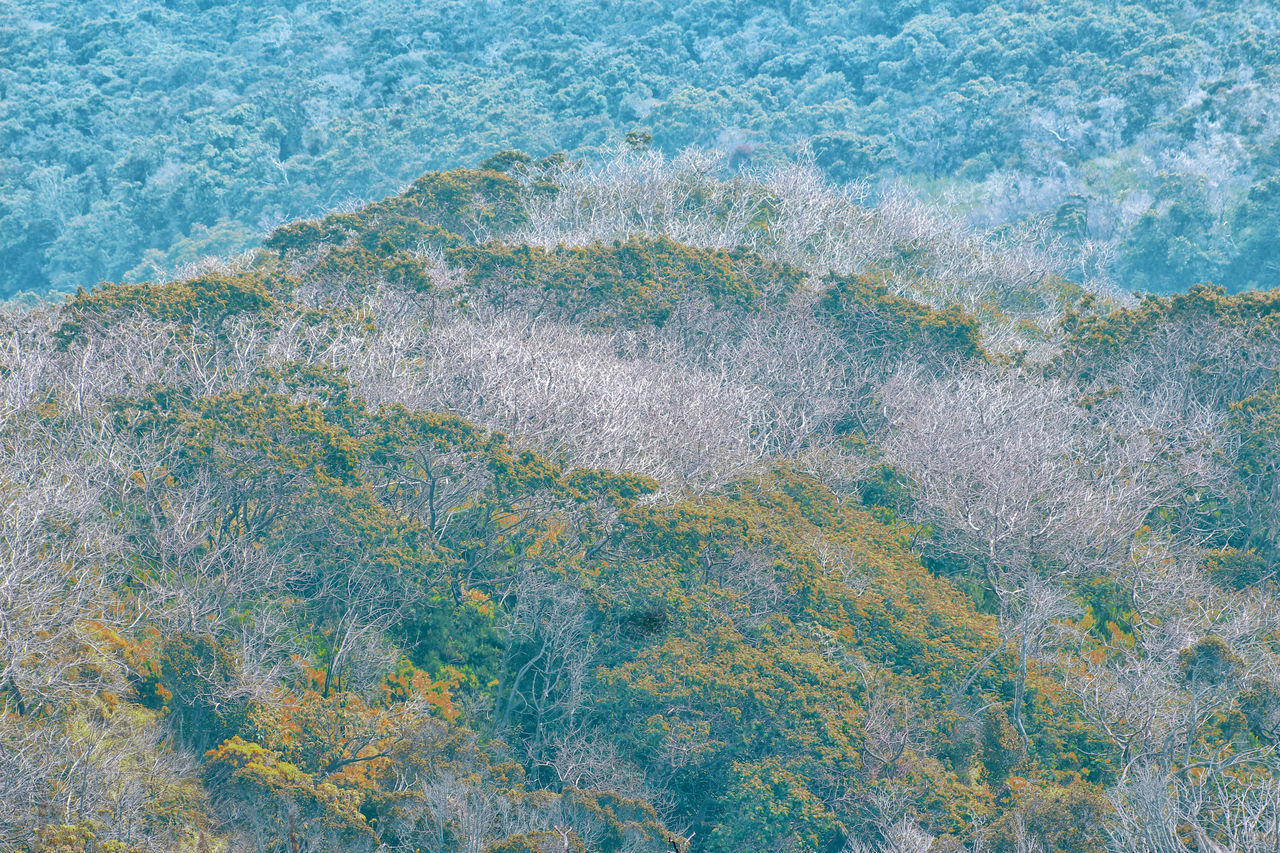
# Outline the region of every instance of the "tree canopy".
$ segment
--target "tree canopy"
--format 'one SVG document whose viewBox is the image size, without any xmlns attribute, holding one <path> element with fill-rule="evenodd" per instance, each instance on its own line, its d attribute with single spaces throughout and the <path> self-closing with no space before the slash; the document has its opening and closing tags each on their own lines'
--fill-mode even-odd
<svg viewBox="0 0 1280 853">
<path fill-rule="evenodd" d="M 1275 265 L 1269 195 L 1276 181 L 1275 80 L 1280 48 L 1269 7 L 1230 2 L 1118 4 L 1086 0 L 1008 5 L 967 2 L 726 2 L 412 2 L 393 0 L 243 3 L 8 0 L 0 25 L 0 230 L 0 296 L 166 277 L 206 256 L 228 256 L 253 246 L 277 225 L 395 192 L 426 170 L 476 165 L 493 151 L 516 147 L 541 157 L 563 152 L 595 162 L 628 140 L 671 155 L 690 147 L 713 150 L 729 172 L 808 153 L 837 182 L 902 180 L 929 196 L 949 194 L 980 228 L 1030 222 L 1082 247 L 1090 265 L 1101 260 L 1122 288 L 1168 292 L 1211 281 L 1233 290 L 1272 285 Z"/>
</svg>

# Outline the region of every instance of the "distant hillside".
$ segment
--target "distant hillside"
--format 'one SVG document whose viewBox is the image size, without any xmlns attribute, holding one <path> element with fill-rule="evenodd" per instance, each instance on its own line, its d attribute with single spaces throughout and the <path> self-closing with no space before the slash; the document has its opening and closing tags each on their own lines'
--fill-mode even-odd
<svg viewBox="0 0 1280 853">
<path fill-rule="evenodd" d="M 477 169 L 427 174 L 384 202 L 275 230 L 258 253 L 169 284 L 106 284 L 57 304 L 9 304 L 0 320 L 0 847 L 21 851 L 682 851 L 1166 853 L 1263 850 L 1280 843 L 1273 748 L 1280 721 L 1277 416 L 1280 300 L 1210 288 L 1129 305 L 1048 275 L 1026 249 L 979 241 L 904 204 L 868 211 L 792 169 L 756 185 L 640 154 L 595 173 L 508 152 Z"/>
<path fill-rule="evenodd" d="M 727 169 L 786 159 L 808 146 L 821 169 L 838 182 L 901 179 L 956 206 L 983 228 L 1034 218 L 1129 289 L 1180 290 L 1209 279 L 1234 290 L 1275 284 L 1276 79 L 1280 48 L 1274 5 L 1227 2 L 1100 3 L 848 2 L 515 3 L 489 2 L 226 3 L 146 0 L 69 2 L 0 2 L 0 295 L 160 277 L 202 257 L 240 252 L 280 223 L 396 191 L 426 169 L 468 164 L 504 147 L 593 158 L 611 153 L 633 129 L 668 156 L 691 146 L 715 151 Z"/>
</svg>

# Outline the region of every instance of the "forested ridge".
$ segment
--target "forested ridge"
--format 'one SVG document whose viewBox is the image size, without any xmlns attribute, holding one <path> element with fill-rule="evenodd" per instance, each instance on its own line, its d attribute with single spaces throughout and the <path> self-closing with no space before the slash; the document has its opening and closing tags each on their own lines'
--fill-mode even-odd
<svg viewBox="0 0 1280 853">
<path fill-rule="evenodd" d="M 633 130 L 667 156 L 697 146 L 737 169 L 810 156 L 833 181 L 864 183 L 876 196 L 900 182 L 971 219 L 976 227 L 1033 226 L 1074 247 L 1088 270 L 1058 269 L 1074 280 L 1102 274 L 1124 289 L 1168 292 L 1211 281 L 1234 291 L 1275 283 L 1277 15 L 1273 4 L 1215 1 L 1130 4 L 1079 0 L 1055 3 L 698 0 L 694 2 L 333 2 L 212 3 L 201 0 L 4 0 L 0 13 L 0 296 L 169 277 L 202 256 L 226 256 L 253 246 L 276 225 L 395 192 L 426 170 L 472 165 L 492 151 L 514 146 L 542 157 L 561 150 L 598 164 Z"/>
<path fill-rule="evenodd" d="M 636 150 L 597 166 L 506 151 L 472 168 L 425 174 L 398 196 L 275 230 L 257 251 L 166 283 L 107 283 L 62 300 L 7 303 L 0 333 L 0 848 L 24 851 L 778 851 L 825 853 L 1168 853 L 1267 850 L 1280 842 L 1278 597 L 1279 296 L 1209 287 L 1139 300 L 1058 276 L 1054 253 L 969 229 L 902 195 L 876 205 L 800 166 L 726 176 L 714 158 Z"/>
</svg>

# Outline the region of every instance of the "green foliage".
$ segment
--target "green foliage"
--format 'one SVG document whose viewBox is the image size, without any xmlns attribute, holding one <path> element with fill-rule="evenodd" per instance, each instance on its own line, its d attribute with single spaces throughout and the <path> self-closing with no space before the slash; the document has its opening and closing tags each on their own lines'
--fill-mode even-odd
<svg viewBox="0 0 1280 853">
<path fill-rule="evenodd" d="M 360 262 L 375 268 L 391 259 L 370 254 L 387 255 L 394 251 L 419 252 L 428 248 L 452 247 L 465 242 L 456 234 L 464 234 L 473 240 L 484 239 L 495 231 L 515 225 L 524 219 L 518 180 L 493 166 L 510 167 L 526 155 L 507 151 L 479 170 L 461 169 L 429 173 L 417 179 L 406 191 L 352 213 L 332 214 L 316 221 L 301 221 L 276 229 L 264 242 L 264 247 L 280 254 L 302 254 L 322 248 L 340 247 L 353 236 L 365 252 L 345 262 L 347 272 L 370 272 Z"/>
<path fill-rule="evenodd" d="M 785 770 L 775 760 L 766 759 L 758 764 L 733 764 L 724 795 L 718 804 L 725 814 L 734 818 L 715 827 L 707 849 L 713 851 L 738 851 L 755 847 L 778 848 L 815 853 L 828 849 L 838 832 L 838 823 L 819 798 L 809 790 L 802 778 Z"/>
<path fill-rule="evenodd" d="M 196 750 L 201 751 L 237 733 L 246 723 L 247 703 L 233 698 L 241 664 L 228 638 L 217 640 L 209 635 L 184 634 L 163 638 L 157 648 L 158 690 L 165 699 L 165 705 L 175 717 L 180 736 L 190 741 Z"/>
<path fill-rule="evenodd" d="M 1251 338 L 1264 339 L 1280 322 L 1280 291 L 1255 292 L 1228 295 L 1222 287 L 1204 285 L 1192 287 L 1186 294 L 1163 297 L 1147 296 L 1136 307 L 1107 310 L 1089 297 L 1063 317 L 1061 325 L 1066 335 L 1066 357 L 1105 366 L 1109 357 L 1135 351 L 1164 328 L 1207 321 L 1246 331 Z"/>
<path fill-rule="evenodd" d="M 752 836 L 800 845 L 798 849 L 824 849 L 857 815 L 830 813 L 831 784 L 872 784 L 863 719 L 869 697 L 857 673 L 861 667 L 882 667 L 895 674 L 897 688 L 940 724 L 949 714 L 949 702 L 941 690 L 989 645 L 991 624 L 964 605 L 949 584 L 930 575 L 902 551 L 895 535 L 862 511 L 840 507 L 821 485 L 796 475 L 780 473 L 717 498 L 665 508 L 637 507 L 627 514 L 634 559 L 600 565 L 597 596 L 607 596 L 607 618 L 621 628 L 616 647 L 617 663 L 602 673 L 608 719 L 629 721 L 621 736 L 634 743 L 646 765 L 671 766 L 670 783 L 685 813 L 711 815 L 700 834 L 713 834 L 712 849 L 740 849 Z M 910 752 L 879 772 L 912 790 L 943 792 L 927 820 L 935 828 L 960 827 L 965 809 L 978 807 L 952 772 Z M 940 725 L 930 734 L 943 744 L 951 734 Z M 850 587 L 861 575 L 870 583 L 860 595 Z"/>
<path fill-rule="evenodd" d="M 413 255 L 404 252 L 387 255 L 377 255 L 360 245 L 348 248 L 331 250 L 314 268 L 313 273 L 336 286 L 367 285 L 382 281 L 417 291 L 427 291 L 433 285 L 427 264 Z"/>
<path fill-rule="evenodd" d="M 699 309 L 699 301 L 709 303 L 708 307 L 756 310 L 783 300 L 804 280 L 800 270 L 771 263 L 742 248 L 730 251 L 695 249 L 661 238 L 634 238 L 610 245 L 595 244 L 585 247 L 558 247 L 550 251 L 530 246 L 511 247 L 490 245 L 461 248 L 449 252 L 450 261 L 467 270 L 469 279 L 495 304 L 527 302 L 540 306 L 550 301 L 566 318 L 590 323 L 632 325 L 644 323 L 662 326 L 675 314 Z"/>
<path fill-rule="evenodd" d="M 1204 567 L 1209 577 L 1217 584 L 1228 589 L 1243 590 L 1270 581 L 1274 581 L 1274 573 L 1268 566 L 1268 561 L 1260 554 L 1253 550 L 1242 551 L 1232 548 L 1216 549 L 1207 556 Z"/>
<path fill-rule="evenodd" d="M 299 838 L 305 837 L 312 843 L 349 850 L 365 850 L 375 846 L 373 834 L 359 808 L 362 796 L 359 791 L 341 788 L 304 771 L 257 744 L 234 737 L 206 755 L 202 773 L 217 807 L 248 822 L 268 849 L 282 851 L 297 849 Z"/>
<path fill-rule="evenodd" d="M 996 705 L 988 710 L 983 721 L 981 747 L 982 763 L 986 770 L 989 783 L 995 787 L 1003 786 L 1020 763 L 1022 758 L 1022 752 L 1018 737 L 1009 719 L 1007 708 L 1002 705 Z"/>
<path fill-rule="evenodd" d="M 1185 398 L 1220 415 L 1229 443 L 1216 453 L 1230 480 L 1214 493 L 1202 491 L 1189 496 L 1186 504 L 1161 510 L 1181 523 L 1211 525 L 1216 531 L 1206 567 L 1221 584 L 1238 588 L 1270 578 L 1277 564 L 1277 545 L 1280 541 L 1280 516 L 1274 510 L 1280 482 L 1276 467 L 1280 402 L 1269 347 L 1280 330 L 1280 291 L 1254 291 L 1229 296 L 1221 287 L 1196 285 L 1188 293 L 1165 297 L 1147 297 L 1134 307 L 1107 310 L 1085 298 L 1060 321 L 1065 345 L 1056 366 L 1087 390 L 1081 402 L 1086 408 L 1106 410 L 1125 384 L 1125 373 L 1137 367 L 1146 386 L 1175 381 Z"/>
<path fill-rule="evenodd" d="M 873 273 L 868 275 L 828 277 L 823 309 L 842 333 L 883 354 L 882 359 L 911 350 L 939 360 L 982 358 L 983 353 L 977 319 L 956 307 L 937 310 L 894 294 L 887 285 L 882 275 Z"/>
<path fill-rule="evenodd" d="M 134 853 L 146 848 L 130 846 L 116 841 L 104 841 L 98 834 L 101 827 L 91 822 L 82 822 L 74 825 L 49 825 L 41 828 L 32 842 L 21 853 Z"/>
<path fill-rule="evenodd" d="M 1155 204 L 1142 215 L 1130 233 L 1125 251 L 1121 273 L 1126 284 L 1141 291 L 1168 291 L 1172 282 L 1196 284 L 1222 280 L 1232 248 L 1207 197 L 1206 180 L 1165 174 Z"/>
<path fill-rule="evenodd" d="M 1277 547 L 1280 543 L 1280 517 L 1276 510 L 1280 486 L 1280 389 L 1274 380 L 1256 393 L 1231 405 L 1230 425 L 1240 440 L 1233 462 L 1233 470 L 1239 481 L 1238 505 L 1235 510 L 1240 536 L 1233 544 L 1238 546 L 1235 556 L 1216 561 L 1221 569 L 1235 569 L 1229 573 L 1215 572 L 1237 586 L 1266 579 L 1272 575 L 1277 561 Z"/>
<path fill-rule="evenodd" d="M 1193 685 L 1215 687 L 1221 684 L 1235 672 L 1244 662 L 1222 638 L 1212 635 L 1208 635 L 1198 640 L 1194 645 L 1181 651 L 1178 657 L 1179 668 L 1187 681 Z"/>
<path fill-rule="evenodd" d="M 201 324 L 216 334 L 226 320 L 237 315 L 269 316 L 276 305 L 276 296 L 282 289 L 280 285 L 259 274 L 214 274 L 186 281 L 160 285 L 146 284 L 103 284 L 91 291 L 80 289 L 67 303 L 67 317 L 58 333 L 67 342 L 84 333 L 86 325 L 99 332 L 117 318 L 138 315 L 189 325 Z"/>
<path fill-rule="evenodd" d="M 1037 839 L 1047 853 L 1103 853 L 1106 849 L 1105 822 L 1111 811 L 1110 805 L 1099 790 L 1084 782 L 1077 780 L 1069 786 L 1023 786 L 1016 794 L 1016 808 L 1003 817 L 992 829 L 991 844 L 998 853 L 1013 853 L 1021 847 L 1019 835 Z"/>
<path fill-rule="evenodd" d="M 549 831 L 540 831 L 512 836 L 486 847 L 484 853 L 561 853 L 565 849 L 563 839 L 556 833 Z M 569 850 L 578 853 L 583 850 L 580 840 L 576 839 L 571 840 Z"/>
<path fill-rule="evenodd" d="M 1275 271 L 1277 267 L 1277 248 L 1280 244 L 1280 223 L 1275 214 L 1280 196 L 1280 177 L 1274 172 L 1274 147 L 1267 170 L 1250 188 L 1245 202 L 1236 210 L 1233 225 L 1234 239 L 1239 251 L 1219 280 L 1231 282 L 1235 288 L 1272 289 L 1279 283 Z"/>
</svg>

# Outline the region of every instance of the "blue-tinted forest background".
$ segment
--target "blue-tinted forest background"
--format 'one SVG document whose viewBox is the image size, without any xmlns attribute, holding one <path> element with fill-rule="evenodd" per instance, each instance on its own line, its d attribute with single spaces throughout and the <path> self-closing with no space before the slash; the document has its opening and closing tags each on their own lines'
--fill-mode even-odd
<svg viewBox="0 0 1280 853">
<path fill-rule="evenodd" d="M 638 128 L 665 154 L 696 146 L 723 154 L 727 169 L 809 155 L 835 182 L 903 183 L 989 228 L 1032 220 L 1065 242 L 1089 240 L 1106 248 L 1112 278 L 1125 289 L 1171 291 L 1209 280 L 1235 290 L 1273 285 L 1276 270 L 1277 88 L 1280 20 L 1271 6 L 1230 2 L 952 2 L 870 0 L 499 2 L 212 2 L 205 0 L 75 2 L 0 2 L 0 296 L 165 276 L 198 257 L 241 252 L 278 224 L 388 194 L 429 169 L 473 165 L 496 151 L 514 147 L 541 156 L 560 151 L 589 160 L 606 155 Z"/>
</svg>

